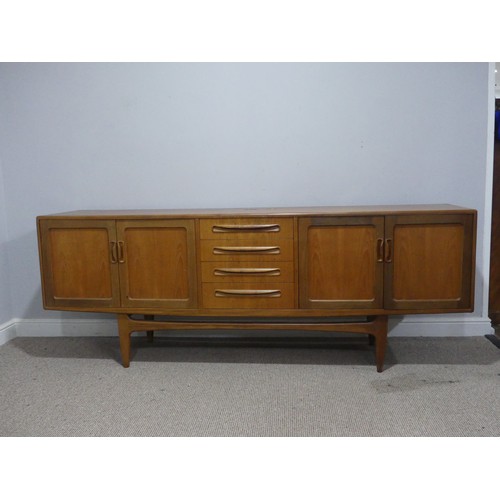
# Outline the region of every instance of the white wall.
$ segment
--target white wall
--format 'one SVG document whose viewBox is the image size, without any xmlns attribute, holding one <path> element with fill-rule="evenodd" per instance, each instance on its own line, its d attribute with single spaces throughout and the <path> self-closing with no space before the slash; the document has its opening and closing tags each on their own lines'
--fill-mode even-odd
<svg viewBox="0 0 500 500">
<path fill-rule="evenodd" d="M 2 159 L 0 150 L 0 346 L 15 336 L 15 325 L 13 322 L 13 313 L 11 301 L 10 271 L 8 258 L 9 250 L 9 241 L 7 225 L 7 220 L 4 181 Z M 2 90 L 0 86 L 0 128 L 4 115 L 3 110 L 1 105 L 3 101 L 1 94 Z"/>
<path fill-rule="evenodd" d="M 421 203 L 455 203 L 479 210 L 476 306 L 475 317 L 485 317 L 482 281 L 488 265 L 483 260 L 487 167 L 488 63 L 449 63 L 207 64 L 7 64 L 0 64 L 0 83 L 4 97 L 0 139 L 0 153 L 3 163 L 8 224 L 13 313 L 18 318 L 66 317 L 66 314 L 42 312 L 34 216 L 40 214 L 83 208 L 227 207 Z"/>
<path fill-rule="evenodd" d="M 495 68 L 495 98 L 498 99 L 500 98 L 500 63 L 496 63 Z"/>
<path fill-rule="evenodd" d="M 10 281 L 8 261 L 8 236 L 7 229 L 6 208 L 4 192 L 4 185 L 1 158 L 0 161 L 0 329 L 2 324 L 9 322 L 12 318 L 12 312 L 10 292 Z"/>
</svg>

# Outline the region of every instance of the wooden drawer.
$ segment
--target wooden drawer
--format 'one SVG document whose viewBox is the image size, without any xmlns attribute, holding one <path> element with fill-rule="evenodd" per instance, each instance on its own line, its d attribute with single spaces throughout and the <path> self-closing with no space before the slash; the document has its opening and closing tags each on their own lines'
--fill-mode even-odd
<svg viewBox="0 0 500 500">
<path fill-rule="evenodd" d="M 293 239 L 293 218 L 228 218 L 206 219 L 200 219 L 200 239 L 215 239 L 219 240 L 232 239 L 252 239 L 257 235 L 264 235 L 271 236 L 275 239 Z"/>
<path fill-rule="evenodd" d="M 217 240 L 201 240 L 201 261 L 228 261 L 232 262 L 271 261 L 293 261 L 293 239 L 288 239 L 278 240 L 269 238 L 270 235 L 261 234 L 263 235 L 256 235 L 243 241 L 238 239 L 229 239 L 221 241 Z"/>
<path fill-rule="evenodd" d="M 249 283 L 261 282 L 264 280 L 269 283 L 281 283 L 294 281 L 294 270 L 292 261 L 271 263 L 270 265 L 266 265 L 261 262 L 244 262 L 239 265 L 228 260 L 223 262 L 202 262 L 201 269 L 202 282 L 219 282 L 230 283 L 234 282 Z"/>
<path fill-rule="evenodd" d="M 261 282 L 252 284 L 239 282 L 240 283 L 215 282 L 217 283 L 203 283 L 202 288 L 202 303 L 204 308 L 245 309 L 290 309 L 294 307 L 294 283 L 283 283 Z"/>
</svg>

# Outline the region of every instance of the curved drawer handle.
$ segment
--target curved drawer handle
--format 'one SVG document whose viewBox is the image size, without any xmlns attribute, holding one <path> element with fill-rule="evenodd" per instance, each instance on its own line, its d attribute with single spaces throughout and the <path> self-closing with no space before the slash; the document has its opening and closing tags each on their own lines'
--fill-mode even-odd
<svg viewBox="0 0 500 500">
<path fill-rule="evenodd" d="M 119 263 L 123 263 L 125 262 L 124 251 L 124 242 L 122 241 L 118 241 L 118 261 Z"/>
<path fill-rule="evenodd" d="M 215 289 L 215 296 L 218 297 L 271 297 L 276 298 L 281 297 L 281 290 L 227 290 Z"/>
<path fill-rule="evenodd" d="M 213 247 L 213 253 L 219 255 L 219 254 L 234 253 L 250 253 L 273 254 L 280 254 L 280 246 L 265 246 L 247 247 L 240 246 L 236 247 Z"/>
<path fill-rule="evenodd" d="M 387 263 L 391 263 L 392 261 L 393 256 L 392 245 L 392 239 L 386 239 L 385 248 L 385 262 Z"/>
<path fill-rule="evenodd" d="M 378 238 L 380 239 L 377 239 L 377 262 L 383 262 L 384 260 L 383 251 L 384 253 L 384 241 L 382 238 Z"/>
<path fill-rule="evenodd" d="M 256 275 L 277 276 L 281 275 L 280 268 L 215 268 L 214 271 L 214 275 L 218 276 L 239 275 Z"/>
<path fill-rule="evenodd" d="M 116 241 L 112 241 L 109 243 L 110 247 L 110 253 L 111 263 L 114 264 L 118 263 L 117 245 Z"/>
<path fill-rule="evenodd" d="M 280 224 L 226 224 L 224 225 L 214 225 L 212 228 L 212 232 L 216 233 L 248 231 L 249 232 L 280 232 Z"/>
</svg>

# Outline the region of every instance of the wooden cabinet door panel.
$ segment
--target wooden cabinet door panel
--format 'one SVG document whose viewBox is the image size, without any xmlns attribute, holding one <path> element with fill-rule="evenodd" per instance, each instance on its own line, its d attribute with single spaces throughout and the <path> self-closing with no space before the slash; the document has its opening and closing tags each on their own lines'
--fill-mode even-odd
<svg viewBox="0 0 500 500">
<path fill-rule="evenodd" d="M 156 307 L 180 308 L 195 307 L 196 301 L 195 229 L 193 220 L 161 220 L 157 221 L 117 221 L 117 227 L 120 267 L 121 297 L 123 306 Z"/>
<path fill-rule="evenodd" d="M 307 308 L 336 308 L 340 309 L 363 308 L 369 309 L 381 307 L 383 299 L 383 273 L 382 248 L 384 233 L 384 217 L 319 217 L 317 218 L 301 218 L 299 222 L 299 274 L 300 306 Z"/>
<path fill-rule="evenodd" d="M 117 263 L 113 257 L 115 234 L 115 224 L 113 220 L 69 220 L 41 220 L 39 224 L 41 252 L 41 264 L 44 287 L 44 300 L 47 307 L 110 307 L 119 305 L 119 283 Z"/>
<path fill-rule="evenodd" d="M 474 215 L 460 214 L 449 215 L 433 214 L 434 215 L 388 216 L 386 222 L 386 243 L 389 247 L 386 254 L 385 294 L 385 307 L 389 309 L 456 309 L 472 307 L 473 262 L 474 244 Z"/>
</svg>

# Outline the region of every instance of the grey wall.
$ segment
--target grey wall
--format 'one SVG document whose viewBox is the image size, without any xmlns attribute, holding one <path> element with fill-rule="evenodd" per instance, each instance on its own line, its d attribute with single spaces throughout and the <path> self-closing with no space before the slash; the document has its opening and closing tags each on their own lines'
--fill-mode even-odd
<svg viewBox="0 0 500 500">
<path fill-rule="evenodd" d="M 7 226 L 4 184 L 1 160 L 0 161 L 0 325 L 7 322 L 12 319 L 12 312 L 10 292 L 10 279 L 8 263 L 8 239 Z"/>
<path fill-rule="evenodd" d="M 0 155 L 3 161 L 8 226 L 13 314 L 21 318 L 47 317 L 41 306 L 34 216 L 45 213 L 84 208 L 226 207 L 417 203 L 453 203 L 479 209 L 477 315 L 482 315 L 484 210 L 485 202 L 488 94 L 488 63 L 233 64 L 8 64 L 0 64 L 0 86 L 4 94 L 0 127 Z"/>
</svg>

